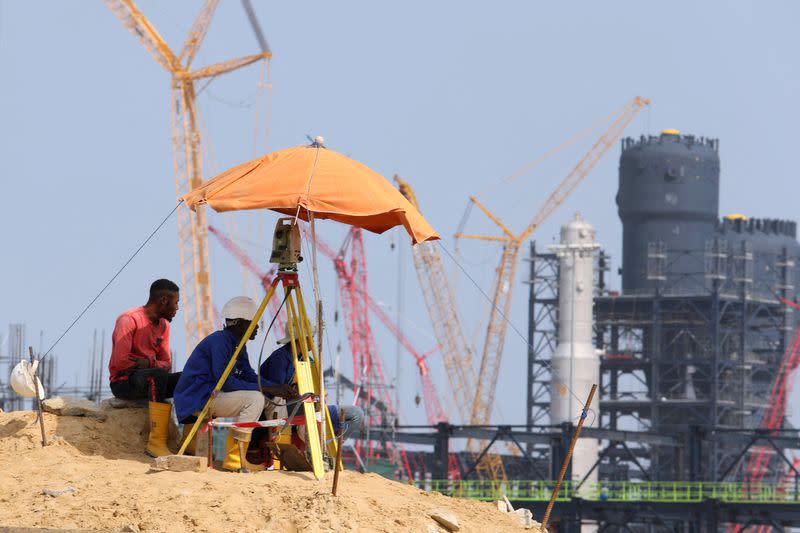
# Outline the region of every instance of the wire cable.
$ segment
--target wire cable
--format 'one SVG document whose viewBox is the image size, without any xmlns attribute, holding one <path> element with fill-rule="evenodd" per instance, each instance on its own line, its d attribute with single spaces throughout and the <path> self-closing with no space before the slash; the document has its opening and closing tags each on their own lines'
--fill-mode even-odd
<svg viewBox="0 0 800 533">
<path fill-rule="evenodd" d="M 134 252 L 130 257 L 117 271 L 113 276 L 100 291 L 78 315 L 55 342 L 51 346 L 41 358 L 42 361 L 47 356 L 72 328 L 100 297 L 136 256 L 170 218 L 180 206 L 184 202 L 180 201 L 157 226 Z"/>
<path fill-rule="evenodd" d="M 283 299 L 277 311 L 273 317 L 265 333 L 261 348 L 259 354 L 258 364 L 257 371 L 259 390 L 261 390 L 261 380 L 262 378 L 260 369 L 265 345 L 267 341 L 270 332 L 291 291 L 286 291 Z M 274 405 L 274 402 L 269 401 Z"/>
</svg>

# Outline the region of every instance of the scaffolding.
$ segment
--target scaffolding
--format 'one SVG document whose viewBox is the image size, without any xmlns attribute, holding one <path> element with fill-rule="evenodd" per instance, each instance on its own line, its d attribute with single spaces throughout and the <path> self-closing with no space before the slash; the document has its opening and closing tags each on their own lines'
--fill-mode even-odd
<svg viewBox="0 0 800 533">
<path fill-rule="evenodd" d="M 614 430 L 635 428 L 659 434 L 678 434 L 688 443 L 693 432 L 711 436 L 721 430 L 744 430 L 758 426 L 769 401 L 770 389 L 796 323 L 793 314 L 778 298 L 794 298 L 793 264 L 785 247 L 766 280 L 763 272 L 758 283 L 753 283 L 753 252 L 747 240 L 731 247 L 728 241 L 719 238 L 708 242 L 704 250 L 667 250 L 663 242 L 649 243 L 646 278 L 654 283 L 652 291 L 599 296 L 595 301 L 596 346 L 603 352 L 601 363 L 601 427 Z M 728 481 L 742 480 L 745 463 L 738 461 L 738 446 L 715 439 L 709 440 L 693 461 L 688 457 L 688 445 L 683 449 L 667 449 L 639 443 L 628 443 L 626 453 L 606 457 L 616 476 L 646 480 L 687 480 Z M 665 275 L 678 260 L 683 265 L 691 264 L 696 267 L 677 276 Z"/>
</svg>

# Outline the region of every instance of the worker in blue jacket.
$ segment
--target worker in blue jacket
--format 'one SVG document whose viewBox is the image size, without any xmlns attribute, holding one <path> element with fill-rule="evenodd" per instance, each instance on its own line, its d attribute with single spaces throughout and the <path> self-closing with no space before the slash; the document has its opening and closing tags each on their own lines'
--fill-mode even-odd
<svg viewBox="0 0 800 533">
<path fill-rule="evenodd" d="M 270 397 L 278 396 L 287 399 L 297 396 L 297 390 L 295 382 L 295 372 L 289 334 L 277 342 L 282 346 L 274 351 L 259 368 L 261 379 L 262 390 Z M 343 430 L 343 440 L 360 432 L 364 415 L 363 411 L 360 407 L 352 405 L 342 405 L 338 406 L 328 405 L 332 424 L 337 435 Z M 313 343 L 314 332 L 312 330 L 308 343 Z"/>
<path fill-rule="evenodd" d="M 186 424 L 199 414 L 205 405 L 257 311 L 257 304 L 249 297 L 239 296 L 227 302 L 221 311 L 226 327 L 209 335 L 198 344 L 188 359 L 174 392 L 173 400 L 177 418 L 182 423 Z M 258 377 L 250 364 L 246 347 L 242 348 L 231 372 L 216 397 L 211 410 L 211 417 L 233 417 L 235 422 L 257 422 L 264 409 L 265 399 L 259 388 Z M 226 445 L 227 454 L 223 462 L 223 468 L 232 471 L 244 472 L 263 470 L 265 466 L 249 463 L 246 458 L 246 451 L 251 438 L 252 428 L 231 428 L 228 433 Z M 248 340 L 254 339 L 258 329 L 257 325 Z M 188 433 L 185 425 L 184 436 Z M 188 446 L 193 449 L 193 442 Z"/>
</svg>

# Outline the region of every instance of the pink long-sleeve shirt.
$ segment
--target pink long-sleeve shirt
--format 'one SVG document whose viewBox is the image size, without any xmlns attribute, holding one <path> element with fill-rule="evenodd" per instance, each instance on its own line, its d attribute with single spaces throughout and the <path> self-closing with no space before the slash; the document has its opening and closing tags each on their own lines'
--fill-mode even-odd
<svg viewBox="0 0 800 533">
<path fill-rule="evenodd" d="M 169 346 L 169 340 L 170 326 L 168 321 L 162 318 L 155 326 L 147 317 L 144 308 L 140 306 L 123 312 L 117 319 L 112 336 L 112 351 L 109 363 L 110 382 L 128 379 L 129 371 L 136 367 L 136 358 L 145 358 L 149 361 L 148 368 L 162 368 L 167 370 L 171 369 L 171 358 Z"/>
</svg>

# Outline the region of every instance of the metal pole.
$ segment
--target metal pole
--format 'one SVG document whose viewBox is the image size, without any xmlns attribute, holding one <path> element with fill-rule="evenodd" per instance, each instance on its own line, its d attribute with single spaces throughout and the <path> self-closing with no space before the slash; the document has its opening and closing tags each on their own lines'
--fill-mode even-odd
<svg viewBox="0 0 800 533">
<path fill-rule="evenodd" d="M 208 423 L 207 428 L 208 436 L 208 440 L 207 447 L 208 445 L 207 456 L 207 466 L 209 469 L 213 469 L 213 434 L 214 426 Z"/>
<path fill-rule="evenodd" d="M 101 400 L 102 394 L 103 372 L 104 358 L 105 330 L 102 330 L 100 348 L 98 376 L 98 396 L 96 401 L 99 404 Z"/>
<path fill-rule="evenodd" d="M 324 380 L 324 372 L 322 359 L 323 349 L 323 305 L 321 300 L 317 300 L 317 307 L 316 311 L 317 315 L 317 340 L 316 338 L 317 346 L 318 372 L 320 400 L 320 410 L 322 414 L 322 420 L 320 426 L 320 444 L 324 454 L 326 448 L 326 422 L 325 417 L 327 413 L 327 401 Z"/>
<path fill-rule="evenodd" d="M 40 394 L 38 383 L 38 377 L 34 371 L 32 376 L 34 384 L 36 397 L 36 404 L 38 411 L 38 416 L 40 425 L 42 442 L 43 447 L 47 446 L 46 436 L 43 418 L 42 404 Z M 33 350 L 32 346 L 29 346 L 29 353 L 31 365 L 33 365 L 34 361 L 34 357 Z"/>
<path fill-rule="evenodd" d="M 344 430 L 340 430 L 338 438 L 336 460 L 334 468 L 334 477 L 332 491 L 332 495 L 336 496 L 337 494 L 339 475 L 341 469 L 343 468 L 341 460 L 342 458 L 343 436 Z"/>
<path fill-rule="evenodd" d="M 587 416 L 587 412 L 597 388 L 597 384 L 593 384 L 586 402 L 582 411 L 580 419 L 573 435 L 565 458 L 562 464 L 561 470 L 552 494 L 542 522 L 541 530 L 546 531 L 551 512 L 558 494 L 575 446 L 585 420 Z"/>
<path fill-rule="evenodd" d="M 309 211 L 309 217 L 311 233 L 312 270 L 313 290 L 316 311 L 317 313 L 317 343 L 318 347 L 317 354 L 318 375 L 320 399 L 320 410 L 322 418 L 321 423 L 321 428 L 319 433 L 321 449 L 325 450 L 326 434 L 326 416 L 327 412 L 324 385 L 324 369 L 322 356 L 323 332 L 322 304 L 320 300 L 317 257 L 317 240 L 315 226 L 315 218 L 313 212 Z M 313 171 L 310 179 L 313 179 Z"/>
</svg>

